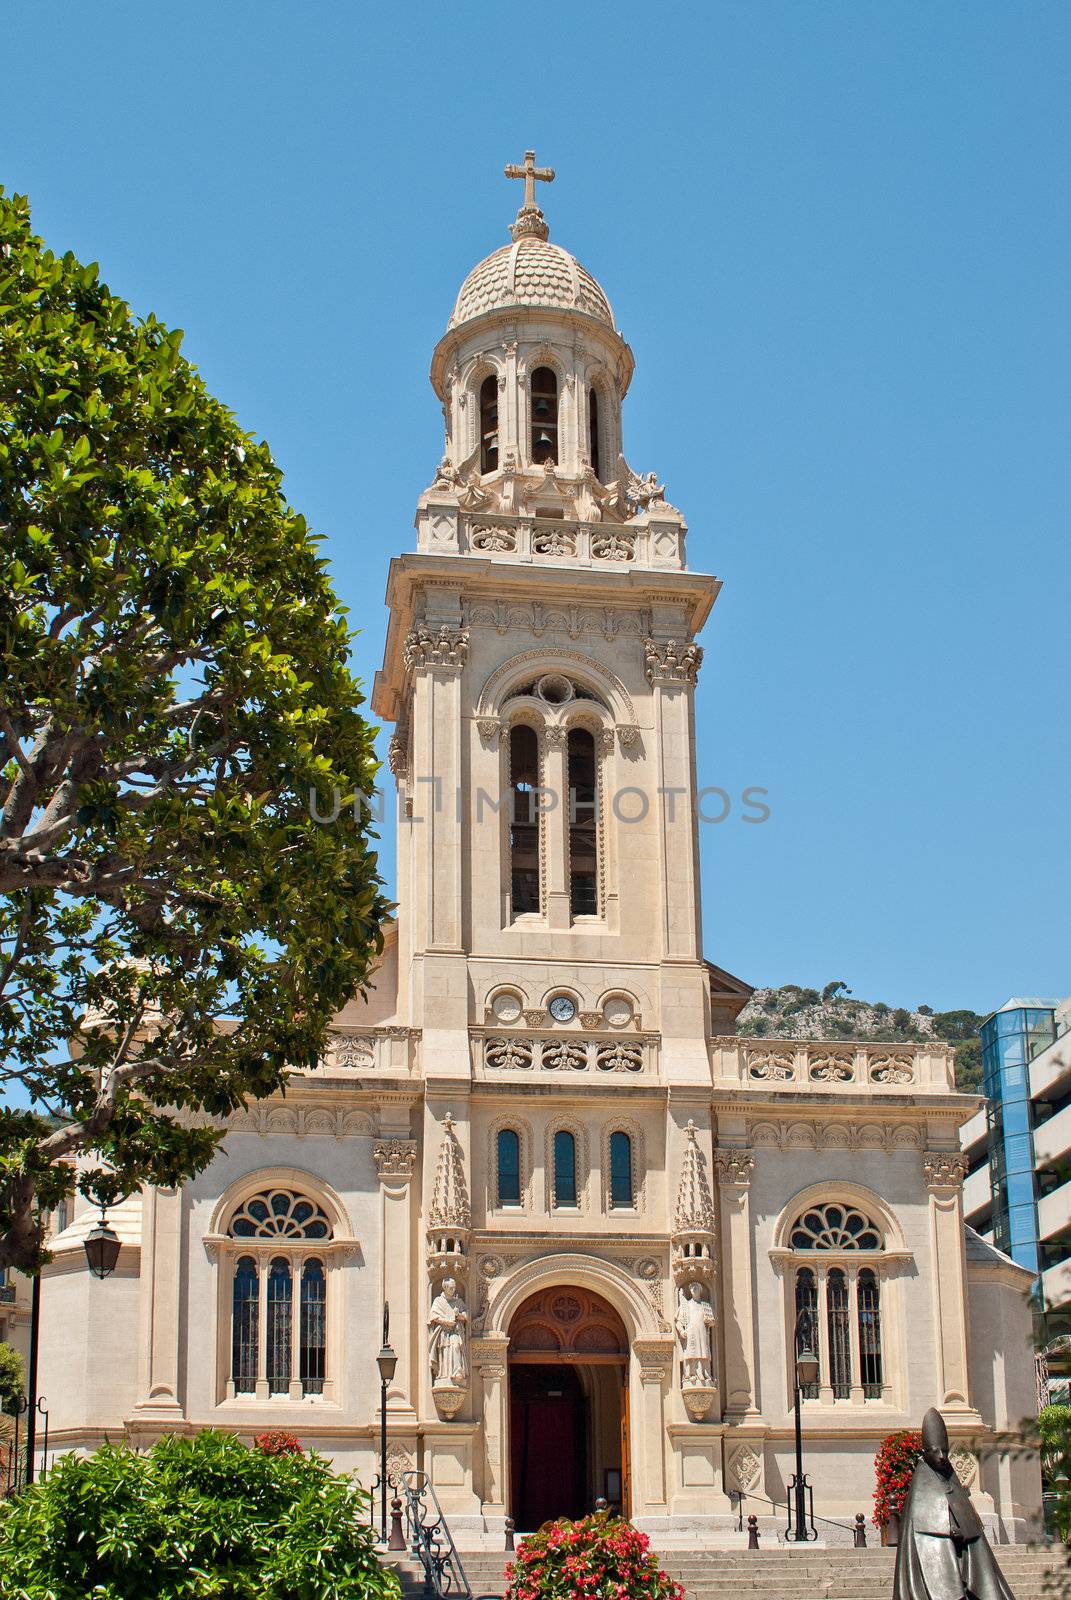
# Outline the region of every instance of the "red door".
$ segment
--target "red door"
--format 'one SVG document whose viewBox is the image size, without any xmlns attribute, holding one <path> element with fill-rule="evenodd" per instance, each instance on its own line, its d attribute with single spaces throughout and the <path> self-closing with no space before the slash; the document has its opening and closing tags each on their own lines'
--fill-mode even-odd
<svg viewBox="0 0 1071 1600">
<path fill-rule="evenodd" d="M 592 1508 L 585 1506 L 586 1446 L 583 1396 L 573 1373 L 561 1374 L 561 1368 L 522 1369 L 538 1381 L 515 1383 L 511 1400 L 512 1509 L 518 1532 L 533 1532 L 545 1522 L 562 1517 L 581 1518 Z M 512 1376 L 518 1378 L 518 1369 L 514 1368 Z"/>
</svg>

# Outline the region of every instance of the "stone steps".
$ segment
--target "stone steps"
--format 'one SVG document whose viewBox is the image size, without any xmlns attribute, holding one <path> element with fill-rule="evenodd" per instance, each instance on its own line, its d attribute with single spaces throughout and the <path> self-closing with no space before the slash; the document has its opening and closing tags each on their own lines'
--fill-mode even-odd
<svg viewBox="0 0 1071 1600">
<path fill-rule="evenodd" d="M 667 1550 L 658 1557 L 667 1575 L 683 1585 L 689 1600 L 749 1600 L 761 1593 L 765 1600 L 883 1600 L 891 1591 L 896 1551 L 878 1546 L 860 1550 L 845 1546 L 804 1552 L 773 1545 L 757 1551 L 715 1549 Z M 1052 1574 L 1066 1571 L 1066 1552 L 1052 1547 L 1002 1546 L 995 1552 L 1017 1600 L 1053 1600 Z M 483 1550 L 459 1553 L 474 1597 L 506 1595 L 505 1568 L 511 1557 Z M 424 1593 L 420 1564 L 406 1558 L 395 1562 L 405 1600 L 415 1600 Z"/>
</svg>

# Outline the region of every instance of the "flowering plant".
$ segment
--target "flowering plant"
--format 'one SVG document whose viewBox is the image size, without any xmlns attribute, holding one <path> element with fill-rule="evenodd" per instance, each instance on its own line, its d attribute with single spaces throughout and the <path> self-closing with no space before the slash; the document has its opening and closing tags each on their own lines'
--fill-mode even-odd
<svg viewBox="0 0 1071 1600">
<path fill-rule="evenodd" d="M 267 1455 L 304 1455 L 303 1447 L 295 1435 L 279 1428 L 256 1435 L 254 1439 L 254 1447 Z"/>
<path fill-rule="evenodd" d="M 922 1436 L 919 1430 L 899 1430 L 886 1437 L 880 1446 L 875 1458 L 876 1485 L 874 1499 L 874 1521 L 879 1527 L 889 1522 L 891 1516 L 900 1514 L 906 1499 L 914 1468 L 922 1453 Z"/>
<path fill-rule="evenodd" d="M 659 1569 L 656 1558 L 651 1554 L 647 1537 L 619 1518 L 602 1513 L 575 1523 L 563 1519 L 547 1525 L 521 1543 L 516 1562 L 507 1567 L 507 1600 L 572 1600 L 581 1595 L 596 1600 L 684 1600 L 684 1590 Z"/>
</svg>

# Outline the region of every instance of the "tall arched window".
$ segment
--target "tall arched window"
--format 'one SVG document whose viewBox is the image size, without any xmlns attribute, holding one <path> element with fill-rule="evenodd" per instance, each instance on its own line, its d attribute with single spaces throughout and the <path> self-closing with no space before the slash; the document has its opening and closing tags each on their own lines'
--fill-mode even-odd
<svg viewBox="0 0 1071 1600">
<path fill-rule="evenodd" d="M 282 1256 L 271 1260 L 267 1288 L 267 1374 L 269 1394 L 288 1393 L 292 1369 L 293 1322 L 292 1317 L 292 1276 L 289 1262 Z"/>
<path fill-rule="evenodd" d="M 860 1271 L 858 1277 L 858 1308 L 861 1375 L 864 1399 L 881 1399 L 883 1383 L 879 1287 L 877 1274 L 868 1268 Z"/>
<path fill-rule="evenodd" d="M 558 386 L 556 374 L 550 367 L 541 366 L 533 372 L 530 391 L 532 424 L 531 431 L 531 459 L 534 464 L 540 465 L 548 461 L 556 464 L 558 460 Z"/>
<path fill-rule="evenodd" d="M 578 1203 L 577 1166 L 576 1140 L 573 1134 L 564 1130 L 555 1132 L 553 1146 L 554 1176 L 554 1199 L 556 1207 L 576 1208 Z"/>
<path fill-rule="evenodd" d="M 597 809 L 597 774 L 594 736 L 587 728 L 572 728 L 568 737 L 569 824 L 568 828 L 570 905 L 572 917 L 598 914 Z"/>
<path fill-rule="evenodd" d="M 588 410 L 588 433 L 589 459 L 596 478 L 601 479 L 599 442 L 599 400 L 596 388 L 593 384 L 589 389 Z"/>
<path fill-rule="evenodd" d="M 299 1384 L 302 1397 L 323 1396 L 329 1389 L 327 1339 L 327 1256 L 332 1250 L 332 1223 L 321 1205 L 290 1188 L 274 1188 L 252 1195 L 232 1214 L 227 1234 L 241 1245 L 242 1253 L 232 1257 L 231 1298 L 231 1352 L 229 1394 L 295 1397 Z"/>
<path fill-rule="evenodd" d="M 854 1401 L 882 1399 L 886 1389 L 881 1337 L 879 1271 L 864 1263 L 868 1254 L 873 1258 L 886 1249 L 882 1229 L 857 1205 L 833 1200 L 820 1202 L 801 1212 L 788 1231 L 788 1242 L 794 1253 L 825 1256 L 821 1265 L 798 1267 L 795 1276 L 795 1303 L 797 1312 L 805 1305 L 811 1311 L 816 1342 L 822 1340 L 820 1381 L 802 1391 L 808 1397 L 831 1401 Z"/>
<path fill-rule="evenodd" d="M 501 1129 L 497 1136 L 496 1146 L 497 1168 L 497 1197 L 499 1206 L 519 1206 L 521 1202 L 521 1156 L 520 1135 L 513 1129 Z"/>
<path fill-rule="evenodd" d="M 480 416 L 480 471 L 485 474 L 496 471 L 499 463 L 498 399 L 499 392 L 497 378 L 490 374 L 482 383 L 479 396 Z"/>
<path fill-rule="evenodd" d="M 326 1280 L 323 1263 L 317 1257 L 305 1261 L 301 1276 L 301 1320 L 299 1350 L 299 1372 L 304 1394 L 322 1394 L 326 1370 Z"/>
<path fill-rule="evenodd" d="M 517 723 L 510 731 L 509 748 L 510 770 L 510 818 L 511 914 L 513 918 L 540 911 L 539 836 L 539 814 L 537 804 L 539 773 L 538 741 L 535 731 L 527 725 Z"/>
<path fill-rule="evenodd" d="M 258 1371 L 259 1319 L 259 1278 L 255 1258 L 244 1256 L 237 1261 L 234 1274 L 232 1293 L 232 1378 L 235 1393 L 255 1393 Z"/>
<path fill-rule="evenodd" d="M 817 1312 L 817 1287 L 814 1273 L 808 1268 L 802 1268 L 797 1271 L 795 1279 L 795 1310 L 797 1322 L 802 1312 L 808 1313 L 807 1322 L 803 1325 L 809 1327 L 814 1342 L 812 1347 L 817 1355 L 819 1348 L 819 1330 Z M 816 1380 L 814 1383 L 801 1386 L 801 1395 L 805 1398 L 818 1398 L 819 1386 Z M 793 1359 L 798 1352 L 792 1352 Z"/>
<path fill-rule="evenodd" d="M 631 1208 L 634 1204 L 634 1193 L 632 1141 L 628 1134 L 618 1130 L 611 1134 L 609 1146 L 610 1162 L 610 1208 Z"/>
</svg>

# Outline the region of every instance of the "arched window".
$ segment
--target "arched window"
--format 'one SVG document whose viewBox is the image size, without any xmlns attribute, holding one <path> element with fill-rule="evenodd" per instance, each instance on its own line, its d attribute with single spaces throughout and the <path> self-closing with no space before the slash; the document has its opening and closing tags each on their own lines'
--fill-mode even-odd
<svg viewBox="0 0 1071 1600">
<path fill-rule="evenodd" d="M 611 1134 L 609 1145 L 610 1161 L 610 1208 L 631 1208 L 634 1204 L 632 1141 L 628 1133 L 616 1131 Z"/>
<path fill-rule="evenodd" d="M 255 1393 L 258 1371 L 259 1321 L 259 1279 L 256 1260 L 248 1255 L 238 1259 L 235 1269 L 232 1292 L 232 1378 L 235 1393 Z"/>
<path fill-rule="evenodd" d="M 480 469 L 483 474 L 491 473 L 497 470 L 499 462 L 498 405 L 498 383 L 495 375 L 489 375 L 482 383 L 479 396 L 480 414 Z"/>
<path fill-rule="evenodd" d="M 597 839 L 597 774 L 594 736 L 587 728 L 572 728 L 568 736 L 569 822 L 568 826 L 570 906 L 572 917 L 598 914 Z"/>
<path fill-rule="evenodd" d="M 267 1288 L 267 1374 L 269 1394 L 288 1394 L 292 1367 L 293 1324 L 292 1319 L 292 1281 L 290 1265 L 286 1258 L 276 1257 L 271 1260 Z"/>
<path fill-rule="evenodd" d="M 548 367 L 542 366 L 533 371 L 530 390 L 532 423 L 531 434 L 531 459 L 534 464 L 541 465 L 548 461 L 556 464 L 558 460 L 558 387 L 556 374 Z"/>
<path fill-rule="evenodd" d="M 253 1394 L 259 1398 L 296 1396 L 298 1385 L 302 1396 L 321 1396 L 327 1384 L 327 1272 L 323 1252 L 332 1248 L 333 1225 L 322 1206 L 296 1190 L 281 1187 L 263 1190 L 244 1201 L 232 1214 L 227 1234 L 244 1248 L 233 1259 L 231 1283 L 231 1352 L 229 1394 Z"/>
<path fill-rule="evenodd" d="M 496 1144 L 497 1164 L 497 1197 L 499 1206 L 521 1206 L 521 1156 L 520 1135 L 513 1129 L 503 1129 L 498 1132 Z"/>
<path fill-rule="evenodd" d="M 861 1375 L 864 1399 L 881 1399 L 883 1385 L 879 1288 L 877 1274 L 867 1267 L 860 1271 L 858 1277 L 858 1309 Z"/>
<path fill-rule="evenodd" d="M 833 1267 L 828 1274 L 826 1289 L 830 1381 L 835 1399 L 848 1399 L 851 1391 L 851 1361 L 848 1283 L 844 1270 Z"/>
<path fill-rule="evenodd" d="M 815 1275 L 808 1267 L 797 1270 L 795 1278 L 795 1303 L 796 1325 L 802 1333 L 805 1327 L 809 1329 L 813 1342 L 813 1350 L 817 1354 L 819 1350 L 819 1331 L 817 1313 L 817 1292 Z M 817 1398 L 819 1393 L 819 1383 L 815 1382 L 801 1386 L 801 1395 L 805 1398 Z M 802 1326 L 799 1320 L 802 1313 L 807 1313 L 806 1318 Z M 798 1351 L 793 1353 L 793 1358 Z"/>
<path fill-rule="evenodd" d="M 577 1166 L 576 1140 L 573 1134 L 564 1130 L 555 1132 L 553 1146 L 554 1178 L 554 1201 L 556 1207 L 576 1208 L 578 1203 Z"/>
<path fill-rule="evenodd" d="M 821 1398 L 823 1402 L 881 1400 L 886 1392 L 881 1336 L 879 1270 L 861 1263 L 859 1258 L 885 1252 L 884 1230 L 856 1205 L 835 1200 L 817 1203 L 801 1213 L 788 1231 L 788 1241 L 795 1254 L 825 1253 L 828 1264 L 800 1267 L 795 1272 L 795 1302 L 797 1313 L 805 1304 L 812 1314 L 816 1343 L 821 1339 L 820 1381 L 802 1391 L 807 1398 Z"/>
<path fill-rule="evenodd" d="M 539 775 L 538 741 L 535 731 L 525 724 L 516 724 L 510 731 L 509 748 L 510 770 L 510 818 L 511 914 L 513 918 L 540 911 L 539 839 L 539 816 L 537 802 Z"/>
<path fill-rule="evenodd" d="M 326 1279 L 323 1264 L 318 1258 L 311 1258 L 303 1264 L 301 1279 L 301 1321 L 299 1354 L 302 1389 L 304 1394 L 322 1394 L 326 1370 Z"/>
<path fill-rule="evenodd" d="M 589 459 L 596 478 L 601 479 L 599 443 L 599 400 L 596 388 L 593 384 L 589 390 L 588 415 Z"/>
</svg>

